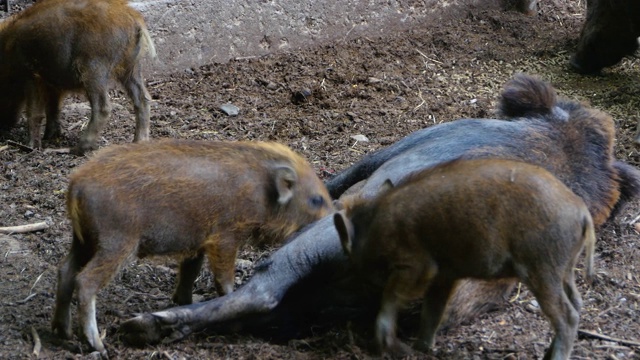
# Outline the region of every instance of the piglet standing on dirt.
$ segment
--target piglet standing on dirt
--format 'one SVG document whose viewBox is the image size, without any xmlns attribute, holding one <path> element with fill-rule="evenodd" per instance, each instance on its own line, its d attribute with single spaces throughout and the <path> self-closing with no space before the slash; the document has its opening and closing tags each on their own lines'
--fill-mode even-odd
<svg viewBox="0 0 640 360">
<path fill-rule="evenodd" d="M 65 337 L 71 337 L 70 304 L 73 291 L 78 287 L 79 315 L 84 334 L 93 348 L 105 354 L 96 324 L 95 309 L 95 294 L 110 281 L 121 266 L 133 254 L 142 257 L 149 255 L 182 255 L 177 286 L 172 299 L 179 304 L 191 304 L 192 288 L 206 254 L 215 279 L 216 288 L 220 296 L 233 291 L 235 259 L 238 249 L 246 239 L 251 237 L 260 243 L 277 244 L 305 225 L 330 214 L 333 209 L 329 194 L 306 160 L 285 146 L 276 143 L 242 142 L 163 141 L 158 142 L 113 146 L 102 150 L 71 175 L 67 198 L 67 209 L 73 228 L 73 238 L 70 252 L 60 266 L 55 311 L 52 324 L 53 331 Z"/>
<path fill-rule="evenodd" d="M 136 129 L 134 141 L 149 140 L 150 97 L 144 84 L 141 72 L 141 56 L 146 52 L 155 57 L 155 49 L 141 14 L 129 6 L 125 0 L 49 0 L 39 1 L 20 13 L 0 23 L 0 132 L 8 130 L 18 122 L 20 112 L 25 104 L 30 137 L 29 147 L 41 147 L 41 122 L 46 116 L 45 139 L 54 139 L 61 134 L 59 120 L 60 106 L 65 92 L 84 91 L 91 105 L 91 119 L 73 152 L 81 154 L 97 147 L 97 137 L 109 118 L 111 111 L 108 92 L 110 81 L 115 80 L 121 84 L 133 103 L 136 117 Z"/>
<path fill-rule="evenodd" d="M 383 287 L 382 303 L 376 322 L 376 340 L 381 349 L 405 352 L 405 346 L 397 340 L 395 332 L 397 313 L 402 304 L 412 299 L 424 297 L 419 335 L 415 344 L 416 349 L 427 350 L 433 347 L 435 334 L 457 281 L 464 278 L 489 279 L 517 277 L 530 288 L 554 328 L 555 337 L 544 359 L 569 359 L 578 327 L 581 298 L 575 284 L 574 271 L 581 250 L 585 245 L 587 276 L 592 277 L 595 236 L 592 218 L 584 202 L 549 172 L 537 166 L 511 160 L 479 159 L 475 160 L 455 160 L 407 177 L 398 187 L 389 189 L 374 199 L 353 199 L 345 204 L 345 210 L 334 214 L 334 222 L 344 250 L 357 271 L 372 283 Z"/>
</svg>

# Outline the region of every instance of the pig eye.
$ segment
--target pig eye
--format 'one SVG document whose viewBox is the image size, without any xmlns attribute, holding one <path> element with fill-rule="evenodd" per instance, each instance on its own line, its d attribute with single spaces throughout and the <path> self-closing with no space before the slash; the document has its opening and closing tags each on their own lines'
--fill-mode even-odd
<svg viewBox="0 0 640 360">
<path fill-rule="evenodd" d="M 323 197 L 319 195 L 314 195 L 316 196 L 312 196 L 309 200 L 310 205 L 313 207 L 318 208 L 324 205 L 324 201 Z"/>
</svg>

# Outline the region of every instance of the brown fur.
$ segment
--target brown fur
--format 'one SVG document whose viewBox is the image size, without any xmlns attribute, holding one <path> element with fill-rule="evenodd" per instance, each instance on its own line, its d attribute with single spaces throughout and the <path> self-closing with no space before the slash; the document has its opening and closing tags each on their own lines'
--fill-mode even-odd
<svg viewBox="0 0 640 360">
<path fill-rule="evenodd" d="M 147 140 L 149 136 L 149 105 L 150 97 L 144 85 L 140 67 L 140 56 L 146 51 L 155 58 L 155 50 L 141 14 L 127 5 L 127 0 L 48 0 L 39 2 L 0 24 L 0 130 L 6 130 L 16 125 L 21 110 L 25 104 L 30 135 L 29 146 L 41 147 L 41 120 L 46 117 L 45 139 L 52 139 L 60 135 L 59 112 L 63 97 L 67 92 L 82 91 L 86 94 L 91 105 L 91 119 L 74 151 L 80 154 L 96 148 L 98 135 L 110 116 L 110 106 L 108 96 L 109 82 L 115 80 L 121 84 L 133 103 L 136 116 L 136 133 L 133 141 Z"/>
<path fill-rule="evenodd" d="M 584 202 L 561 182 L 541 167 L 509 160 L 479 159 L 475 160 L 457 160 L 428 169 L 407 178 L 398 187 L 387 190 L 372 200 L 352 200 L 344 204 L 346 209 L 334 215 L 334 221 L 344 249 L 357 270 L 369 281 L 384 288 L 382 306 L 376 324 L 377 342 L 381 348 L 393 351 L 407 351 L 394 335 L 398 309 L 409 300 L 424 297 L 420 331 L 415 347 L 425 351 L 433 346 L 435 334 L 450 296 L 455 291 L 458 280 L 468 278 L 488 280 L 517 277 L 531 289 L 555 329 L 555 338 L 545 358 L 568 359 L 577 330 L 581 300 L 575 285 L 573 270 L 582 249 L 586 245 L 587 277 L 593 276 L 593 257 L 595 236 L 592 218 Z"/>
<path fill-rule="evenodd" d="M 182 257 L 178 282 L 173 299 L 178 304 L 192 303 L 191 290 L 205 255 L 214 274 L 216 287 L 220 296 L 233 290 L 235 260 L 238 249 L 247 238 L 271 244 L 278 244 L 301 227 L 330 213 L 332 209 L 330 196 L 306 160 L 285 146 L 276 143 L 246 142 L 162 141 L 109 147 L 98 153 L 71 175 L 67 199 L 67 210 L 73 226 L 73 241 L 70 252 L 60 267 L 57 299 L 52 329 L 65 337 L 71 335 L 69 312 L 71 295 L 77 284 L 81 320 L 85 335 L 95 350 L 104 351 L 95 323 L 95 293 L 109 282 L 127 258 L 134 254 L 140 257 L 151 255 L 172 255 Z"/>
</svg>

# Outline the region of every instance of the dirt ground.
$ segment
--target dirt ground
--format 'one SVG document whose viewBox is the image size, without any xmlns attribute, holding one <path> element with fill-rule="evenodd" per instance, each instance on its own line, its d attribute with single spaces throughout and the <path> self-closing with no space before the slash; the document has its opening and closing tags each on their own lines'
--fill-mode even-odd
<svg viewBox="0 0 640 360">
<path fill-rule="evenodd" d="M 618 132 L 615 156 L 636 166 L 640 165 L 640 153 L 632 141 L 640 114 L 640 65 L 638 59 L 627 59 L 598 77 L 582 77 L 569 72 L 566 64 L 577 40 L 585 12 L 583 0 L 541 1 L 538 16 L 527 17 L 519 13 L 469 8 L 456 15 L 383 38 L 359 38 L 287 53 L 177 71 L 167 76 L 146 78 L 152 98 L 152 138 L 183 138 L 213 140 L 272 140 L 284 143 L 305 155 L 324 179 L 349 166 L 365 154 L 390 144 L 417 129 L 462 118 L 492 117 L 501 86 L 516 72 L 536 73 L 553 84 L 561 95 L 589 102 L 614 116 Z M 56 267 L 68 250 L 72 236 L 64 205 L 68 174 L 87 159 L 63 153 L 24 150 L 8 141 L 27 143 L 27 131 L 23 123 L 0 139 L 0 227 L 47 221 L 48 230 L 0 236 L 0 359 L 34 358 L 34 333 L 42 341 L 38 357 L 58 359 L 96 357 L 79 340 L 59 341 L 50 332 L 56 282 Z M 328 329 L 311 328 L 309 337 L 279 341 L 243 334 L 195 334 L 181 341 L 138 349 L 127 347 L 117 336 L 118 325 L 135 314 L 168 308 L 177 268 L 175 259 L 132 260 L 98 297 L 98 323 L 112 358 L 143 359 L 223 358 L 244 359 L 357 359 L 370 357 L 367 346 L 371 332 L 339 321 Z M 640 359 L 640 347 L 619 340 L 640 341 L 640 254 L 637 232 L 632 225 L 640 213 L 640 202 L 636 201 L 598 232 L 596 284 L 587 286 L 579 273 L 579 287 L 584 300 L 580 329 L 615 338 L 607 341 L 580 333 L 573 352 L 574 359 Z M 521 288 L 501 309 L 439 334 L 434 354 L 415 357 L 429 359 L 529 359 L 542 357 L 553 336 L 550 327 L 527 288 Z M 113 90 L 113 118 L 101 136 L 100 146 L 132 141 L 134 122 L 130 104 L 121 91 Z M 50 148 L 73 146 L 88 117 L 88 103 L 72 97 L 66 101 L 63 113 L 64 139 Z M 238 286 L 248 278 L 247 265 L 266 255 L 266 250 L 245 248 L 236 278 Z M 215 297 L 210 272 L 204 270 L 195 285 L 196 302 Z M 240 107 L 239 116 L 227 116 L 219 108 L 228 102 Z M 415 333 L 402 331 L 399 336 L 408 341 Z M 355 141 L 354 135 L 365 135 L 369 141 Z"/>
</svg>

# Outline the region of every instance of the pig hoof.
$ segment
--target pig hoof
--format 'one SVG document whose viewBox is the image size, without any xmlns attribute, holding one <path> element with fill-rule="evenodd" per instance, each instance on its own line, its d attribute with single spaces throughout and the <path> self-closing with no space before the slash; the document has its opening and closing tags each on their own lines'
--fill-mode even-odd
<svg viewBox="0 0 640 360">
<path fill-rule="evenodd" d="M 60 338 L 65 340 L 73 338 L 72 337 L 72 331 L 70 326 L 66 326 L 61 324 L 52 324 L 52 331 L 54 335 Z"/>
<path fill-rule="evenodd" d="M 78 145 L 72 148 L 70 152 L 71 154 L 79 156 L 82 156 L 91 151 L 96 149 L 96 147 L 88 146 L 83 146 L 79 144 Z"/>
<path fill-rule="evenodd" d="M 420 340 L 416 340 L 413 344 L 413 348 L 418 351 L 425 353 L 428 353 L 432 347 L 432 346 L 429 342 Z"/>
<path fill-rule="evenodd" d="M 394 343 L 390 345 L 387 349 L 388 354 L 389 354 L 393 357 L 404 357 L 410 355 L 412 355 L 414 352 L 412 348 L 406 344 L 400 341 L 395 341 Z"/>
</svg>

